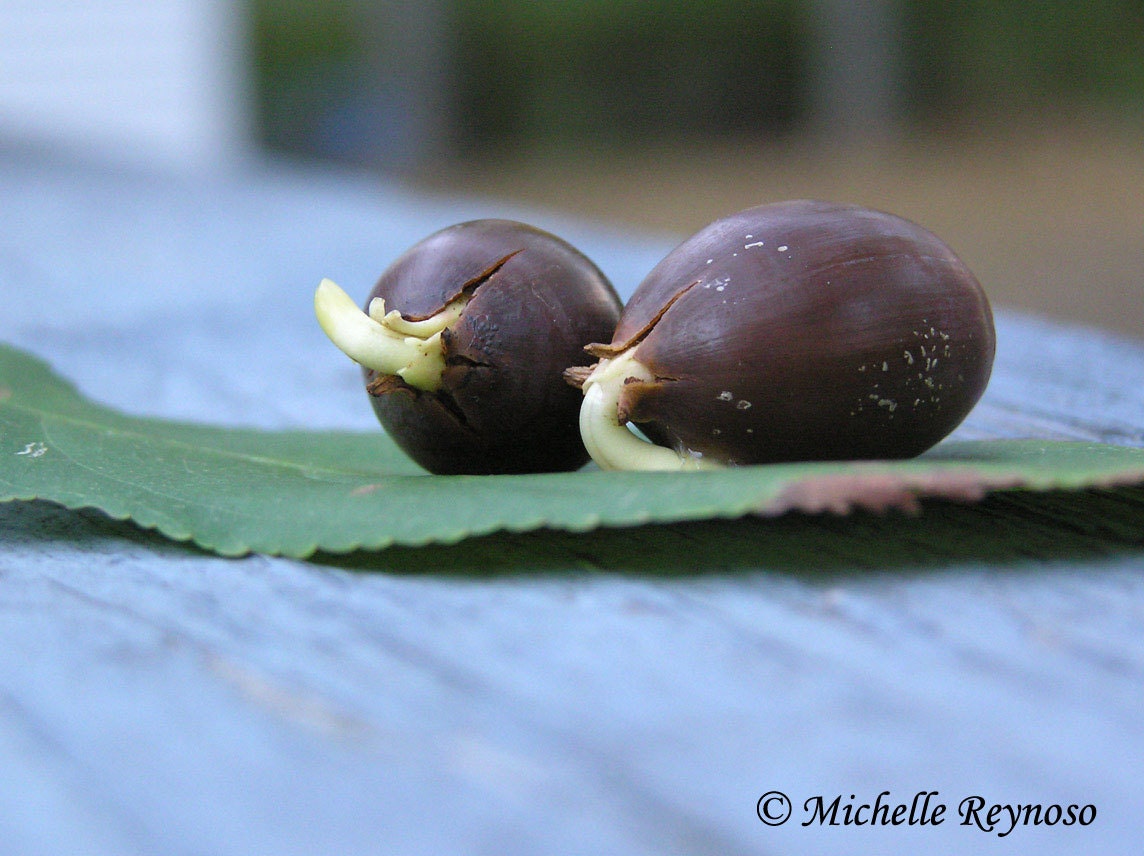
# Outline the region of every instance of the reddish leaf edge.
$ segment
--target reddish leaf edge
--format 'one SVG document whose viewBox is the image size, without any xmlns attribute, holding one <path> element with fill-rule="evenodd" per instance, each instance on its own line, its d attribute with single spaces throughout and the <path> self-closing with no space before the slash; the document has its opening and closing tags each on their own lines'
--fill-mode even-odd
<svg viewBox="0 0 1144 856">
<path fill-rule="evenodd" d="M 805 476 L 784 486 L 776 496 L 758 508 L 755 513 L 764 517 L 775 517 L 790 513 L 846 515 L 859 511 L 883 514 L 893 511 L 920 515 L 925 500 L 942 500 L 963 503 L 979 502 L 989 495 L 1000 491 L 1097 490 L 1131 486 L 1144 483 L 1144 466 L 1096 476 L 1087 476 L 1072 485 L 1049 479 L 1039 479 L 1016 473 L 993 473 L 964 468 L 923 471 L 891 471 L 879 463 L 854 463 L 848 471 Z"/>
</svg>

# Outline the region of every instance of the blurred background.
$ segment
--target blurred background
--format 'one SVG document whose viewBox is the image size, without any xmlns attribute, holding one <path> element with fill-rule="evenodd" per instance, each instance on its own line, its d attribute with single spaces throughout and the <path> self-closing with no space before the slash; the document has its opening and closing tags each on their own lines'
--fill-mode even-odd
<svg viewBox="0 0 1144 856">
<path fill-rule="evenodd" d="M 995 302 L 1144 338 L 1144 0 L 674 0 L 98 0 L 0 0 L 0 148 L 55 148 L 192 168 L 228 168 L 266 157 L 338 164 L 425 193 L 480 195 L 577 214 L 605 226 L 682 237 L 718 217 L 759 202 L 815 196 L 879 207 L 920 222 L 945 238 L 976 272 Z"/>
</svg>

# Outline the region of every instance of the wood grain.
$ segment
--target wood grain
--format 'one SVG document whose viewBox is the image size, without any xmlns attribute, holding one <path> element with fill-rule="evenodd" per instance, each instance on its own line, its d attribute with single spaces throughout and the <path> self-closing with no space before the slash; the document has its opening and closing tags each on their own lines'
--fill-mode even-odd
<svg viewBox="0 0 1144 856">
<path fill-rule="evenodd" d="M 1129 853 L 1140 839 L 1144 752 L 1144 497 L 1138 489 L 993 498 L 975 507 L 932 501 L 916 516 L 799 517 L 606 531 L 590 537 L 545 533 L 478 539 L 464 545 L 299 562 L 261 557 L 221 560 L 101 516 L 33 503 L 0 506 L 0 852 L 19 854 L 719 854 L 940 852 Z M 305 314 L 317 275 L 362 281 L 424 232 L 484 210 L 463 201 L 443 204 L 351 178 L 275 167 L 205 184 L 11 157 L 0 161 L 0 195 L 19 216 L 0 219 L 0 337 L 41 354 L 94 398 L 132 411 L 267 427 L 371 424 L 356 383 Z M 985 401 L 961 429 L 965 437 L 1055 436 L 1144 444 L 1144 350 L 1126 340 L 1004 313 L 996 372 Z M 951 818 L 939 827 L 801 827 L 802 801 L 820 795 L 872 801 L 881 790 L 906 803 L 918 791 L 937 791 Z M 1019 827 L 1005 839 L 958 824 L 957 802 L 975 793 L 992 802 L 1093 803 L 1099 815 L 1089 827 Z M 648 243 L 544 221 L 615 271 L 642 266 Z M 797 816 L 781 828 L 760 824 L 755 803 L 769 789 L 790 794 Z"/>
</svg>

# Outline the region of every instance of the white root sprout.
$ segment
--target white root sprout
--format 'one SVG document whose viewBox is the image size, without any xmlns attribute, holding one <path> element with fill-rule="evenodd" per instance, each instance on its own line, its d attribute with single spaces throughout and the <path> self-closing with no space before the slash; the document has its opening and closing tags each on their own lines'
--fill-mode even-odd
<svg viewBox="0 0 1144 856">
<path fill-rule="evenodd" d="M 635 359 L 635 347 L 615 357 L 601 360 L 583 383 L 584 400 L 580 410 L 579 423 L 583 442 L 593 460 L 604 470 L 676 471 L 721 468 L 722 464 L 651 443 L 636 436 L 619 418 L 619 400 L 627 379 L 653 383 L 654 377 L 650 370 Z"/>
<path fill-rule="evenodd" d="M 334 344 L 355 362 L 380 374 L 397 376 L 410 386 L 425 391 L 438 389 L 445 364 L 441 333 L 459 317 L 468 299 L 467 294 L 459 297 L 433 316 L 419 321 L 406 320 L 397 310 L 386 311 L 383 299 L 375 298 L 370 304 L 368 314 L 360 309 L 344 290 L 328 279 L 323 279 L 316 290 L 314 301 L 315 313 L 321 327 Z"/>
</svg>

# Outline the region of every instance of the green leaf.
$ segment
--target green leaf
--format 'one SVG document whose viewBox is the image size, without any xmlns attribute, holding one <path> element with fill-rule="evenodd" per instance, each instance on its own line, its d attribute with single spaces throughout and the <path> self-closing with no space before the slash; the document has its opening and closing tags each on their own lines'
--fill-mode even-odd
<svg viewBox="0 0 1144 856">
<path fill-rule="evenodd" d="M 762 466 L 694 473 L 616 473 L 587 470 L 576 473 L 515 476 L 429 476 L 408 461 L 381 431 L 366 434 L 239 430 L 128 416 L 84 399 L 41 361 L 0 344 L 0 501 L 43 499 L 72 508 L 89 507 L 228 556 L 254 551 L 302 557 L 315 553 L 452 543 L 497 531 L 524 532 L 542 528 L 579 532 L 605 527 L 780 515 L 787 511 L 916 510 L 920 497 L 975 500 L 995 490 L 1060 490 L 1144 483 L 1144 449 L 1095 444 L 1042 441 L 949 442 L 918 459 L 904 462 L 822 463 Z"/>
</svg>

